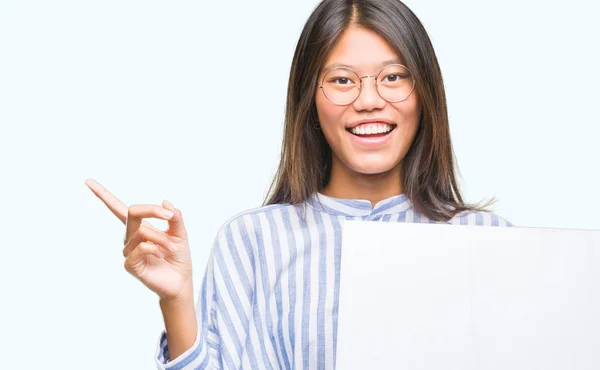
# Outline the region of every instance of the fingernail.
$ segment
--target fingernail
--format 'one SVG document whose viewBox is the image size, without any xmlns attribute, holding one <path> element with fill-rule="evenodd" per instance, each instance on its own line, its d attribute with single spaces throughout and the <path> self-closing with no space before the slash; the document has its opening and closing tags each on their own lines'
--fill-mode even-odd
<svg viewBox="0 0 600 370">
<path fill-rule="evenodd" d="M 167 210 L 163 210 L 162 212 L 165 217 L 168 218 L 172 218 L 174 215 L 175 214 L 171 211 Z"/>
</svg>

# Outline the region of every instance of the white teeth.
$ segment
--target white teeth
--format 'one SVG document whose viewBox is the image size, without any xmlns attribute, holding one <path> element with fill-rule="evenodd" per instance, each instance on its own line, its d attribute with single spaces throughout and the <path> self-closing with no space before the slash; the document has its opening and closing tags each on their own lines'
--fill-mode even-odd
<svg viewBox="0 0 600 370">
<path fill-rule="evenodd" d="M 387 124 L 379 123 L 372 124 L 366 124 L 360 125 L 351 129 L 351 133 L 359 135 L 372 134 L 386 133 L 392 130 L 392 126 Z"/>
</svg>

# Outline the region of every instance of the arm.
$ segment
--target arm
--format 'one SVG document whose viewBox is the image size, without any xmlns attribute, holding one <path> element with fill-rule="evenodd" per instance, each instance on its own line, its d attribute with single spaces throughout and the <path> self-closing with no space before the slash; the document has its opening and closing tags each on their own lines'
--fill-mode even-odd
<svg viewBox="0 0 600 370">
<path fill-rule="evenodd" d="M 212 267 L 212 254 L 204 280 L 198 306 L 198 316 L 202 325 L 198 325 L 194 310 L 190 252 L 187 240 L 187 232 L 184 225 L 181 211 L 165 200 L 161 206 L 153 205 L 135 205 L 128 207 L 94 180 L 87 180 L 86 184 L 126 226 L 123 254 L 125 258 L 124 268 L 160 297 L 160 304 L 168 336 L 165 331 L 161 334 L 155 359 L 158 369 L 176 369 L 180 370 L 213 368 L 212 362 L 220 357 L 217 348 L 220 344 L 219 337 L 212 340 L 213 348 L 209 354 L 206 337 L 209 327 L 214 329 L 214 322 L 207 320 L 207 312 L 211 312 L 214 306 Z M 156 218 L 168 220 L 169 226 L 167 231 L 158 230 L 147 222 L 143 218 Z M 168 341 L 175 359 L 170 361 Z"/>
<path fill-rule="evenodd" d="M 176 358 L 192 347 L 196 339 L 198 332 L 198 326 L 195 313 L 193 297 L 193 289 L 190 281 L 190 288 L 185 290 L 185 294 L 177 299 L 173 300 L 160 299 L 160 307 L 163 315 L 166 331 L 167 342 L 169 343 L 169 354 L 171 358 Z"/>
<path fill-rule="evenodd" d="M 211 252 L 205 274 L 202 282 L 198 301 L 194 308 L 192 284 L 183 291 L 187 292 L 177 299 L 169 301 L 161 300 L 160 306 L 165 324 L 165 328 L 160 335 L 155 356 L 155 362 L 159 370 L 175 369 L 179 370 L 212 369 L 219 368 L 219 359 L 220 355 L 217 347 L 210 345 L 208 339 L 211 331 L 215 331 L 215 323 L 211 319 L 211 313 L 214 309 L 215 305 L 214 299 L 213 252 Z M 211 342 L 218 345 L 220 340 L 213 338 Z"/>
</svg>

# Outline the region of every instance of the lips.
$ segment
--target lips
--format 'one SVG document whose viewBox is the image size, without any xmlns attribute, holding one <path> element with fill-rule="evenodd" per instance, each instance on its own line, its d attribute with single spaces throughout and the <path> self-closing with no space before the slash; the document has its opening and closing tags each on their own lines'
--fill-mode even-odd
<svg viewBox="0 0 600 370">
<path fill-rule="evenodd" d="M 392 132 L 397 125 L 380 122 L 366 122 L 361 124 L 346 128 L 347 131 L 356 136 L 365 137 L 384 136 Z"/>
<path fill-rule="evenodd" d="M 396 125 L 389 125 L 393 128 L 390 131 L 381 133 L 361 134 L 352 133 L 352 129 L 348 128 L 346 130 L 352 143 L 361 150 L 378 150 L 387 147 L 395 135 Z M 354 130 L 356 133 L 357 128 L 355 125 Z M 360 126 L 358 129 L 362 129 Z"/>
</svg>

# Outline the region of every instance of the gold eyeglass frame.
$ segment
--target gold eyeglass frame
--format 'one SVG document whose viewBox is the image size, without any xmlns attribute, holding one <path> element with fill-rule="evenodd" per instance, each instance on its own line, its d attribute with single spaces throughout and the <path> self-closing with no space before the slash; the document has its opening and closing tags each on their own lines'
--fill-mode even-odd
<svg viewBox="0 0 600 370">
<path fill-rule="evenodd" d="M 368 75 L 361 77 L 352 69 L 348 67 L 341 66 L 332 68 L 324 74 L 322 81 L 318 88 L 320 88 L 327 100 L 336 105 L 344 106 L 345 105 L 349 105 L 355 102 L 360 96 L 362 92 L 361 88 L 363 83 L 363 79 L 373 77 L 375 77 L 375 85 L 377 93 L 381 98 L 390 103 L 396 103 L 401 102 L 409 98 L 412 94 L 414 90 L 416 85 L 416 81 L 412 73 L 404 64 L 390 64 L 382 68 L 382 69 L 378 74 L 374 75 Z M 359 77 L 360 83 L 358 86 L 359 94 L 351 102 L 343 104 L 339 104 L 331 100 L 327 95 L 324 90 L 324 81 L 326 77 L 329 73 L 336 69 L 347 69 Z M 391 101 L 383 97 L 380 93 L 378 88 L 379 84 L 378 79 L 379 75 L 386 69 L 392 66 L 400 66 L 406 69 L 409 73 L 413 81 L 413 85 L 408 95 L 404 98 L 400 100 L 395 101 Z"/>
</svg>

